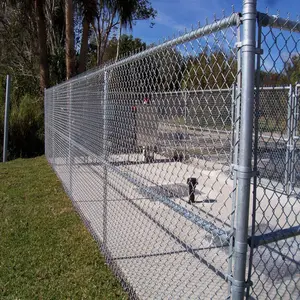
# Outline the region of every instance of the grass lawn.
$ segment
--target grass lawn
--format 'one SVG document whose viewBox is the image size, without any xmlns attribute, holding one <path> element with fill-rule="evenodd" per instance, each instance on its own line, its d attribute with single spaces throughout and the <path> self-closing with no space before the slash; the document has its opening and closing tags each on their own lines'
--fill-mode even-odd
<svg viewBox="0 0 300 300">
<path fill-rule="evenodd" d="M 0 299 L 128 299 L 127 295 L 122 289 L 120 284 L 106 265 L 104 259 L 100 254 L 98 246 L 84 226 L 58 180 L 43 156 L 32 159 L 20 159 L 0 165 Z"/>
</svg>

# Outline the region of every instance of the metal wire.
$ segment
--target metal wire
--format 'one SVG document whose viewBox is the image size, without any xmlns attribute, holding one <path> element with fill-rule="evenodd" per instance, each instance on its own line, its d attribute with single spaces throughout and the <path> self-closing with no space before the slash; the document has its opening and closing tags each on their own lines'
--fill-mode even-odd
<svg viewBox="0 0 300 300">
<path fill-rule="evenodd" d="M 298 105 L 299 105 L 294 76 L 299 70 L 296 65 L 292 63 L 292 57 L 299 57 L 299 22 L 263 14 L 259 14 L 262 26 L 259 31 L 261 43 L 257 46 L 263 51 L 260 58 L 258 87 L 256 87 L 259 92 L 259 103 L 255 117 L 257 125 L 256 132 L 258 146 L 254 150 L 257 156 L 257 169 L 259 173 L 254 201 L 255 215 L 252 225 L 253 234 L 250 257 L 252 265 L 250 279 L 253 283 L 250 289 L 249 294 L 256 299 L 298 299 L 300 294 L 299 263 L 300 254 L 299 223 L 299 179 L 297 175 L 299 169 L 297 157 Z"/>
<path fill-rule="evenodd" d="M 298 140 L 299 130 L 298 113 L 299 87 L 294 80 L 295 75 L 287 63 L 277 62 L 285 50 L 289 59 L 298 52 L 297 22 L 259 14 L 258 49 L 252 49 L 259 58 L 258 67 L 254 73 L 255 59 L 248 62 L 253 68 L 240 69 L 245 65 L 246 44 L 241 39 L 240 13 L 235 14 L 154 47 L 81 75 L 45 91 L 45 150 L 46 156 L 85 223 L 99 243 L 108 263 L 132 298 L 147 299 L 241 299 L 248 287 L 247 297 L 272 299 L 295 298 L 299 295 L 299 239 L 299 210 L 298 191 L 299 187 Z M 255 114 L 245 106 L 245 88 L 248 96 L 256 99 Z M 255 189 L 252 205 L 247 199 L 251 194 L 244 186 L 251 183 L 252 175 Z M 246 209 L 254 207 L 252 221 L 244 221 L 250 216 Z M 246 243 L 241 257 L 241 241 Z M 256 141 L 248 148 L 244 146 L 252 141 Z M 253 87 L 246 78 L 257 84 Z M 254 133 L 246 128 L 254 126 Z M 244 275 L 248 269 L 247 281 Z"/>
</svg>

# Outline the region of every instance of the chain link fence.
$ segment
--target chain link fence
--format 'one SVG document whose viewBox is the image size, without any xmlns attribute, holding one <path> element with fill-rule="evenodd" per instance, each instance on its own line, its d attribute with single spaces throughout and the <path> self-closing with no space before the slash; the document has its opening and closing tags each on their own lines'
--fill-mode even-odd
<svg viewBox="0 0 300 300">
<path fill-rule="evenodd" d="M 272 69 L 266 66 L 266 60 L 276 56 L 277 47 L 268 44 L 268 35 L 292 37 L 297 45 L 296 32 L 298 24 L 286 21 L 282 29 L 276 29 L 281 19 L 259 14 L 259 44 L 264 53 L 257 54 L 256 87 L 245 84 L 242 69 L 244 58 L 241 36 L 246 39 L 239 12 L 229 16 L 154 47 L 86 73 L 45 91 L 45 148 L 46 156 L 83 220 L 98 242 L 108 263 L 132 298 L 145 299 L 242 299 L 243 295 L 257 299 L 297 298 L 299 294 L 299 238 L 295 235 L 299 232 L 298 167 L 298 85 L 292 82 L 284 67 L 274 61 L 274 67 L 281 69 L 276 87 L 271 80 Z M 248 158 L 251 165 L 251 171 L 243 165 L 246 133 L 253 144 Z M 247 89 L 251 92 L 255 111 L 245 109 L 244 93 Z M 247 184 L 254 197 L 249 203 L 243 193 Z M 245 123 L 245 112 L 250 115 L 250 123 Z M 242 208 L 243 201 L 247 209 Z"/>
<path fill-rule="evenodd" d="M 250 263 L 248 278 L 252 280 L 253 286 L 247 291 L 254 299 L 298 299 L 300 294 L 299 261 L 300 257 L 299 244 L 300 221 L 299 214 L 300 209 L 299 198 L 299 165 L 297 144 L 298 138 L 299 101 L 297 79 L 300 74 L 300 70 L 298 65 L 300 28 L 299 23 L 278 17 L 258 14 L 258 45 L 263 52 L 257 61 L 259 73 L 256 77 L 256 85 L 257 93 L 256 98 L 255 121 L 254 166 L 258 171 L 258 175 L 254 180 L 253 191 L 251 236 L 258 237 L 259 246 L 255 244 L 255 239 L 253 237 L 250 252 Z"/>
</svg>

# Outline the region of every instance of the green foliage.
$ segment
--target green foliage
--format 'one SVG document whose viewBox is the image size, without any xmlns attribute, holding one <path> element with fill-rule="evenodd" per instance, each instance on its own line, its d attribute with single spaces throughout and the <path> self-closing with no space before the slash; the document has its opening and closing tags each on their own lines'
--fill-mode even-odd
<svg viewBox="0 0 300 300">
<path fill-rule="evenodd" d="M 122 90 L 129 78 L 132 84 L 126 87 L 126 91 L 134 93 L 136 92 L 136 87 L 139 86 L 139 93 L 144 94 L 145 97 L 155 92 L 179 91 L 185 66 L 185 61 L 181 53 L 174 48 L 167 48 L 160 51 L 155 52 L 150 55 L 139 60 L 130 62 L 116 69 L 112 70 L 111 77 L 114 78 L 114 89 L 118 89 Z M 141 100 L 144 98 L 141 94 Z"/>
<path fill-rule="evenodd" d="M 288 78 L 291 84 L 293 84 L 300 83 L 300 55 L 293 55 L 290 60 L 287 61 L 284 68 L 285 70 L 286 75 Z"/>
<path fill-rule="evenodd" d="M 128 54 L 138 49 L 145 49 L 146 47 L 146 43 L 142 42 L 142 40 L 138 38 L 133 38 L 133 36 L 131 35 L 127 35 L 123 34 L 120 39 L 120 57 L 124 54 Z M 107 47 L 105 51 L 103 60 L 104 62 L 115 59 L 116 57 L 117 51 L 118 39 L 114 36 L 109 42 Z"/>
<path fill-rule="evenodd" d="M 20 159 L 3 164 L 0 169 L 0 208 L 2 216 L 0 220 L 0 234 L 1 238 L 0 249 L 0 300 L 19 299 L 129 299 L 117 280 L 109 269 L 100 253 L 96 243 L 82 223 L 71 202 L 65 194 L 61 185 L 44 157 L 39 157 L 34 159 Z"/>
<path fill-rule="evenodd" d="M 31 13 L 33 9 L 33 1 L 18 1 L 12 0 L 6 1 L 0 0 L 0 3 L 4 4 L 5 9 L 0 10 L 0 57 L 1 73 L 6 73 L 11 75 L 15 78 L 17 76 L 31 77 L 38 75 L 38 45 L 36 39 L 36 24 L 33 22 Z"/>
<path fill-rule="evenodd" d="M 149 19 L 153 20 L 156 16 L 157 15 L 157 11 L 151 6 L 151 2 L 147 0 L 139 0 L 137 1 L 135 0 L 131 1 L 136 3 L 136 9 L 132 17 L 134 21 L 135 20 L 144 20 Z M 150 24 L 153 26 L 154 24 L 155 23 Z"/>
<path fill-rule="evenodd" d="M 16 74 L 12 76 L 11 81 L 12 79 L 11 86 L 11 91 L 12 97 L 16 102 L 20 102 L 20 99 L 25 95 L 31 95 L 35 96 L 39 95 L 40 91 L 39 84 L 39 78 L 36 76 L 20 76 Z"/>
<path fill-rule="evenodd" d="M 0 1 L 0 62 L 2 73 L 12 75 L 11 107 L 9 129 L 9 159 L 20 157 L 30 157 L 44 152 L 43 139 L 44 124 L 43 119 L 43 101 L 41 97 L 43 93 L 43 87 L 55 85 L 65 80 L 66 76 L 66 56 L 65 45 L 66 39 L 65 16 L 65 1 L 59 0 L 46 0 L 38 2 L 32 0 L 20 1 L 11 0 L 5 1 Z M 87 64 L 89 68 L 99 64 L 99 56 L 101 51 L 105 51 L 108 41 L 112 34 L 119 27 L 131 27 L 138 20 L 153 19 L 156 14 L 149 0 L 103 1 L 76 0 L 74 6 L 75 32 L 77 59 L 79 61 L 80 44 L 82 33 L 82 22 L 85 17 L 89 21 Z M 141 39 L 135 39 L 131 36 L 122 36 L 120 54 L 145 46 Z M 0 140 L 1 144 L 0 150 L 2 154 L 5 78 L 0 78 Z M 116 38 L 109 42 L 107 53 L 107 59 L 115 58 L 117 49 Z M 95 36 L 100 44 L 96 48 L 91 44 L 92 24 L 99 27 L 99 36 Z M 46 75 L 49 71 L 50 79 Z"/>
<path fill-rule="evenodd" d="M 220 50 L 210 51 L 205 50 L 196 57 L 189 57 L 187 60 L 187 67 L 184 74 L 183 78 L 182 87 L 189 90 L 210 89 L 230 88 L 234 82 L 236 78 L 237 72 L 237 66 L 235 57 L 225 51 Z"/>
<path fill-rule="evenodd" d="M 108 45 L 109 40 L 116 30 L 118 30 L 121 36 L 121 28 L 131 28 L 139 20 L 146 20 L 148 19 L 153 20 L 157 13 L 153 8 L 149 0 L 129 0 L 121 1 L 117 1 L 100 1 L 100 5 L 97 6 L 97 12 L 95 12 L 96 18 L 94 21 L 98 26 L 98 30 L 93 30 L 93 34 L 89 41 L 89 48 L 93 42 L 96 47 L 95 53 L 97 60 L 97 65 L 102 65 L 104 61 L 103 59 L 105 51 Z M 154 24 L 152 22 L 151 26 Z"/>
<path fill-rule="evenodd" d="M 285 62 L 282 70 L 277 70 L 275 67 L 275 63 L 271 70 L 264 70 L 260 71 L 260 85 L 263 86 L 275 86 L 290 85 L 290 84 L 294 85 L 300 82 L 300 55 L 297 54 L 292 56 Z M 263 64 L 264 66 L 264 61 Z"/>
<path fill-rule="evenodd" d="M 63 47 L 59 47 L 57 48 L 56 48 L 54 53 L 50 55 L 49 59 L 50 77 L 50 86 L 53 86 L 65 80 L 66 76 L 66 71 L 65 50 Z"/>
<path fill-rule="evenodd" d="M 149 57 L 144 58 L 143 66 L 140 68 L 145 69 L 140 72 L 144 78 L 145 82 L 144 91 L 148 93 L 155 92 L 163 92 L 176 91 L 181 89 L 181 84 L 183 79 L 183 75 L 186 69 L 186 60 L 180 52 L 176 48 L 170 47 L 155 53 Z"/>
<path fill-rule="evenodd" d="M 286 72 L 277 73 L 273 71 L 265 72 L 267 71 L 260 71 L 260 85 L 263 86 L 270 86 L 270 87 L 287 85 L 290 84 L 290 83 L 288 76 L 284 73 Z"/>
<path fill-rule="evenodd" d="M 13 159 L 17 157 L 31 157 L 42 154 L 44 151 L 44 131 L 43 108 L 43 104 L 40 98 L 26 94 L 20 98 L 12 95 L 11 103 L 9 123 L 8 152 L 8 159 Z M 4 105 L 4 96 L 0 106 L 0 111 L 1 115 L 0 120 L 0 140 L 3 141 L 3 125 Z M 1 143 L 1 155 L 2 153 L 2 141 Z"/>
</svg>

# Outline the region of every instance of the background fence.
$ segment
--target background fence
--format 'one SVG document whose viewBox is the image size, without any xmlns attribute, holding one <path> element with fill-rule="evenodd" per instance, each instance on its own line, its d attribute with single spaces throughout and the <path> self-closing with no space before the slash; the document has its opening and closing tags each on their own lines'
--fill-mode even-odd
<svg viewBox="0 0 300 300">
<path fill-rule="evenodd" d="M 234 14 L 179 37 L 46 90 L 45 95 L 45 146 L 46 156 L 83 219 L 98 241 L 109 264 L 133 298 L 150 299 L 164 298 L 173 299 L 222 299 L 227 298 L 242 299 L 244 294 L 255 299 L 299 298 L 299 241 L 298 159 L 298 87 L 284 66 L 277 63 L 275 58 L 283 48 L 269 43 L 269 36 L 283 38 L 286 44 L 294 43 L 297 50 L 299 23 L 258 14 L 258 48 L 265 51 L 258 51 L 256 73 L 249 71 L 248 76 L 256 77 L 256 87 L 244 84 L 241 68 L 247 56 L 243 52 L 242 42 L 247 36 L 242 31 L 247 22 L 241 23 L 240 14 Z M 247 126 L 255 131 L 249 130 L 247 138 L 253 141 L 249 162 L 253 169 L 243 168 L 245 136 Z M 256 103 L 254 114 L 250 109 L 250 119 L 245 122 L 245 102 L 243 90 L 252 90 L 252 103 Z M 266 57 L 274 57 L 274 68 L 279 69 L 277 83 L 266 87 L 273 69 L 266 68 Z M 253 191 L 253 199 L 249 202 L 242 192 L 247 184 Z M 239 205 L 244 201 L 246 210 Z M 246 217 L 241 224 L 242 212 Z M 244 15 L 249 13 L 244 7 Z M 252 21 L 256 22 L 256 12 Z"/>
</svg>

